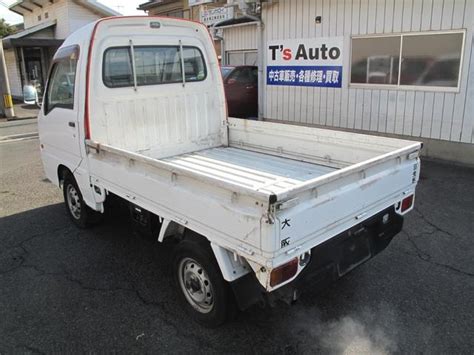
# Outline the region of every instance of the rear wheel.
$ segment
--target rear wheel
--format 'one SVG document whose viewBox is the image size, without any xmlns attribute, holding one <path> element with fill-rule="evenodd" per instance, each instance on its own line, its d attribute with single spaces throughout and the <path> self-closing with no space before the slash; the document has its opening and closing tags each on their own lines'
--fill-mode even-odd
<svg viewBox="0 0 474 355">
<path fill-rule="evenodd" d="M 101 219 L 101 214 L 98 212 L 93 210 L 85 204 L 82 195 L 78 186 L 72 174 L 69 173 L 68 172 L 64 178 L 63 185 L 63 192 L 66 208 L 70 217 L 77 226 L 81 228 L 86 228 L 94 224 L 98 223 Z"/>
<path fill-rule="evenodd" d="M 187 311 L 196 321 L 205 326 L 210 327 L 215 327 L 223 323 L 235 314 L 235 304 L 229 286 L 222 276 L 212 251 L 209 246 L 199 242 L 184 240 L 176 246 L 173 262 L 173 270 L 176 286 Z"/>
</svg>

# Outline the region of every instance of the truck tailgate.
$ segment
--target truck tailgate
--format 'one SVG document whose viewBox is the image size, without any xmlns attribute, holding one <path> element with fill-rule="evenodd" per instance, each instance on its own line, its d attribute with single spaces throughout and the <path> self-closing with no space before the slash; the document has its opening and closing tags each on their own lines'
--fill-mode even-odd
<svg viewBox="0 0 474 355">
<path fill-rule="evenodd" d="M 419 175 L 419 161 L 417 157 L 413 159 L 394 157 L 390 159 L 381 161 L 376 164 L 347 169 L 347 175 L 344 168 L 337 172 L 339 176 L 334 179 L 321 179 L 319 185 L 316 181 L 306 189 L 295 189 L 294 193 L 288 193 L 287 200 L 277 204 L 275 214 L 279 237 L 277 243 L 272 245 L 268 244 L 263 248 L 270 252 L 275 251 L 274 256 L 278 255 L 285 259 L 298 250 L 306 250 L 320 244 L 385 209 L 392 206 L 400 213 L 398 203 L 404 198 L 414 194 Z"/>
<path fill-rule="evenodd" d="M 274 229 L 270 233 L 277 237 L 261 236 L 261 246 L 264 257 L 272 259 L 274 265 L 278 265 L 303 252 L 307 251 L 385 209 L 396 205 L 405 197 L 413 194 L 419 177 L 419 154 L 421 143 L 411 141 L 332 130 L 267 122 L 241 120 L 229 118 L 229 141 L 231 146 L 310 163 L 320 168 L 325 167 L 327 173 L 309 180 L 300 180 L 299 183 L 281 190 L 273 189 L 271 213 L 274 218 Z"/>
</svg>

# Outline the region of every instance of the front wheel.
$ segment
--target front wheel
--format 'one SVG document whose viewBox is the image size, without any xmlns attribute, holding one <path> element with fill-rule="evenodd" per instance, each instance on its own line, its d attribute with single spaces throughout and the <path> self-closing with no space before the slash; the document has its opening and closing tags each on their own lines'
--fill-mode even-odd
<svg viewBox="0 0 474 355">
<path fill-rule="evenodd" d="M 176 285 L 187 310 L 196 321 L 205 326 L 210 327 L 215 327 L 223 323 L 234 315 L 235 311 L 235 306 L 229 286 L 223 278 L 213 254 L 209 246 L 202 243 L 185 240 L 176 246 L 173 264 L 173 270 Z"/>
<path fill-rule="evenodd" d="M 63 184 L 63 192 L 66 208 L 69 215 L 73 221 L 77 226 L 81 228 L 85 228 L 90 226 L 99 222 L 101 218 L 101 214 L 93 210 L 85 204 L 82 195 L 78 186 L 72 174 L 67 174 L 64 179 Z"/>
</svg>

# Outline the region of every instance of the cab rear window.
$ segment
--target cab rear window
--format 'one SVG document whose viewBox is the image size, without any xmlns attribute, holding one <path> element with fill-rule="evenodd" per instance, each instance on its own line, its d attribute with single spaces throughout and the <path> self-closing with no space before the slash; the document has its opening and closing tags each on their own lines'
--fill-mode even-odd
<svg viewBox="0 0 474 355">
<path fill-rule="evenodd" d="M 103 81 L 106 86 L 112 88 L 134 86 L 134 67 L 137 82 L 137 86 L 154 85 L 183 82 L 182 68 L 184 67 L 185 82 L 203 81 L 207 75 L 204 59 L 201 51 L 197 47 L 183 46 L 182 48 L 183 64 L 181 61 L 181 52 L 179 46 L 134 46 L 133 49 L 135 64 L 132 60 L 132 47 L 116 47 L 110 48 L 105 51 L 103 62 Z"/>
</svg>

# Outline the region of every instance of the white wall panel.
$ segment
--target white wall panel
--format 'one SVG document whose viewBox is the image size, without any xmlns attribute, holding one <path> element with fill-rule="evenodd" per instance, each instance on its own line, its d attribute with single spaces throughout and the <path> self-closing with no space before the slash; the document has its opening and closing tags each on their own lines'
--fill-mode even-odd
<svg viewBox="0 0 474 355">
<path fill-rule="evenodd" d="M 246 25 L 228 28 L 224 30 L 225 44 L 225 50 L 257 50 L 257 26 L 253 24 L 251 25 Z"/>
<path fill-rule="evenodd" d="M 437 0 L 433 0 L 432 5 L 431 14 L 430 29 L 433 30 L 437 30 L 441 29 L 441 25 L 443 12 L 443 5 L 444 1 Z"/>
<path fill-rule="evenodd" d="M 412 128 L 411 135 L 417 137 L 421 135 L 423 118 L 425 105 L 425 92 L 419 91 L 418 90 L 415 94 L 415 103 L 414 112 L 416 112 L 416 116 L 413 117 L 417 119 L 413 119 L 412 124 Z M 444 98 L 444 94 L 440 94 L 443 95 Z"/>
<path fill-rule="evenodd" d="M 463 120 L 461 132 L 461 141 L 467 143 L 469 142 L 474 143 L 474 39 L 473 35 L 474 27 L 474 23 L 473 16 L 468 15 L 474 13 L 474 1 L 468 0 L 466 3 L 464 19 L 464 26 L 471 29 L 470 30 L 466 39 L 466 52 L 470 52 L 470 58 L 467 71 L 465 75 L 467 81 L 466 98 L 463 111 Z"/>
<path fill-rule="evenodd" d="M 474 0 L 280 0 L 279 3 L 264 5 L 263 18 L 265 23 L 264 37 L 267 41 L 278 39 L 336 36 L 344 36 L 343 61 L 343 81 L 341 89 L 279 86 L 265 86 L 264 114 L 266 118 L 298 123 L 320 125 L 401 134 L 409 136 L 468 142 L 473 142 L 474 116 L 473 105 L 474 83 L 472 45 Z M 349 88 L 351 36 L 364 34 L 409 32 L 467 28 L 460 93 L 396 90 L 357 88 Z M 322 23 L 317 25 L 313 19 L 317 16 L 322 16 Z"/>
<path fill-rule="evenodd" d="M 413 91 L 409 91 L 406 95 L 405 110 L 402 133 L 404 135 L 411 135 L 412 131 L 412 127 L 414 111 L 415 103 L 415 92 Z"/>
<path fill-rule="evenodd" d="M 433 1 L 438 1 L 436 0 L 422 0 L 421 22 L 421 31 L 426 31 L 431 30 L 432 20 L 432 7 Z"/>
<path fill-rule="evenodd" d="M 402 25 L 402 32 L 406 32 L 411 31 L 412 23 L 413 5 L 413 1 L 411 0 L 404 0 L 399 6 L 401 5 L 402 9 L 402 19 L 401 17 Z"/>
<path fill-rule="evenodd" d="M 427 92 L 424 96 L 423 107 L 423 113 L 421 119 L 421 126 L 419 127 L 420 131 L 414 132 L 417 137 L 429 137 L 431 132 L 431 123 L 433 119 L 433 109 L 434 103 L 435 93 L 431 92 Z"/>
<path fill-rule="evenodd" d="M 398 97 L 399 92 L 397 91 L 389 91 L 388 99 L 387 112 L 387 118 L 385 130 L 386 133 L 395 133 L 395 128 L 396 112 Z"/>
</svg>

